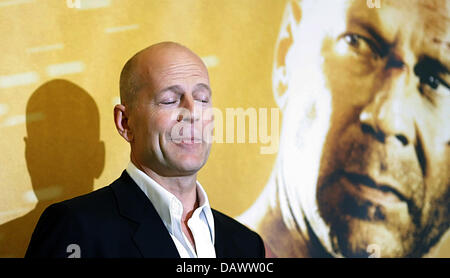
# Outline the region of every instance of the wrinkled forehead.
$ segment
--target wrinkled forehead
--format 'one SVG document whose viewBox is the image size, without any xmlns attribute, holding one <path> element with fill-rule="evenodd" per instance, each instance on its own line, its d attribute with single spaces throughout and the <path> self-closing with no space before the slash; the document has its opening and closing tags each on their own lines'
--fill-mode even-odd
<svg viewBox="0 0 450 278">
<path fill-rule="evenodd" d="M 448 39 L 448 35 L 450 26 L 449 16 L 450 12 L 450 1 L 446 0 L 373 0 L 367 1 L 363 0 L 349 0 L 345 1 L 341 1 L 345 6 L 345 18 L 347 22 L 358 19 L 367 21 L 380 29 L 393 34 L 398 30 L 405 32 L 422 32 L 431 37 L 443 37 Z M 373 6 L 370 8 L 368 3 L 376 4 L 379 1 L 379 8 Z"/>
<path fill-rule="evenodd" d="M 310 32 L 309 36 L 312 41 L 314 38 L 323 39 L 327 36 L 338 37 L 344 33 L 364 30 L 389 45 L 397 44 L 406 47 L 418 56 L 431 56 L 448 65 L 450 54 L 450 0 L 337 0 L 333 1 L 321 0 L 303 0 L 298 2 L 302 11 L 302 17 L 300 24 L 308 26 L 298 30 L 304 30 L 296 34 L 301 38 L 305 36 L 304 32 Z M 297 46 L 301 49 L 309 46 Z"/>
<path fill-rule="evenodd" d="M 323 29 L 336 24 L 342 24 L 342 22 L 347 22 L 353 18 L 362 18 L 376 25 L 388 28 L 394 28 L 400 26 L 412 29 L 424 30 L 442 35 L 447 35 L 450 27 L 450 0 L 335 0 L 331 1 L 327 0 L 297 0 L 296 2 L 301 6 L 302 16 L 305 20 L 318 20 L 324 22 L 316 29 Z"/>
</svg>

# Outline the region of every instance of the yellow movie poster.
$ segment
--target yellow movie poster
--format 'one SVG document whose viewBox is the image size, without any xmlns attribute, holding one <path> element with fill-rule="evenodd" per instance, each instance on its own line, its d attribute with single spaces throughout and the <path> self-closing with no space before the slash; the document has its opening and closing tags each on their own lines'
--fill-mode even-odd
<svg viewBox="0 0 450 278">
<path fill-rule="evenodd" d="M 157 42 L 172 41 L 187 46 L 198 54 L 208 69 L 213 100 L 214 124 L 211 153 L 198 178 L 208 195 L 211 206 L 230 215 L 260 235 L 263 239 L 268 257 L 366 257 L 450 257 L 450 1 L 446 0 L 0 0 L 0 29 L 2 33 L 0 75 L 0 257 L 24 257 L 31 235 L 42 213 L 49 205 L 100 189 L 117 179 L 130 161 L 130 147 L 118 133 L 114 124 L 113 109 L 120 102 L 119 77 L 125 62 L 136 52 Z"/>
</svg>

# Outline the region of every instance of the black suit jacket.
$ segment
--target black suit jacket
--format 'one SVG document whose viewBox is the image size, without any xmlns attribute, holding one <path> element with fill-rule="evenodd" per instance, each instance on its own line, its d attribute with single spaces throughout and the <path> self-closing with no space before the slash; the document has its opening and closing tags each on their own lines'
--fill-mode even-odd
<svg viewBox="0 0 450 278">
<path fill-rule="evenodd" d="M 75 244 L 79 246 L 81 258 L 98 257 L 114 257 L 179 258 L 178 252 L 172 239 L 157 212 L 148 198 L 124 170 L 121 177 L 108 186 L 85 195 L 49 206 L 41 216 L 30 241 L 25 257 L 67 257 L 73 252 L 67 249 L 69 245 Z M 213 214 L 215 229 L 215 248 L 217 258 L 262 258 L 265 254 L 262 240 L 259 235 L 244 226 L 235 220 L 213 209 Z"/>
</svg>

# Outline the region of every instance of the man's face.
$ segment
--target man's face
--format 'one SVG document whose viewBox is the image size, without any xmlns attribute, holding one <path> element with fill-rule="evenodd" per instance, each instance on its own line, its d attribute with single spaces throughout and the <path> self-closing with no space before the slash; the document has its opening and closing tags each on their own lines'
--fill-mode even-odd
<svg viewBox="0 0 450 278">
<path fill-rule="evenodd" d="M 195 174 L 205 163 L 208 157 L 211 145 L 209 141 L 205 140 L 204 127 L 212 125 L 212 118 L 203 114 L 211 108 L 211 94 L 207 70 L 200 60 L 191 53 L 178 49 L 167 50 L 167 49 L 151 51 L 151 60 L 144 54 L 137 62 L 141 69 L 140 74 L 144 84 L 138 92 L 130 113 L 128 122 L 132 133 L 132 147 L 133 153 L 143 164 L 162 176 L 179 176 Z"/>
<path fill-rule="evenodd" d="M 450 175 L 450 125 L 448 121 L 450 117 L 450 22 L 448 17 L 450 6 L 449 1 L 393 1 L 383 0 L 380 8 L 369 8 L 364 1 L 341 1 L 334 4 L 332 16 L 326 16 L 326 10 L 322 15 L 323 25 L 313 25 L 311 17 L 305 17 L 305 26 L 314 26 L 316 33 L 308 41 L 307 34 L 297 34 L 303 43 L 293 41 L 290 57 L 304 57 L 319 66 L 313 66 L 301 76 L 289 76 L 297 85 L 289 82 L 290 89 L 286 111 L 292 111 L 291 105 L 296 105 L 295 94 L 315 94 L 316 102 L 308 117 L 313 118 L 323 118 L 309 128 L 321 145 L 315 190 L 297 189 L 299 194 L 310 193 L 307 198 L 315 200 L 333 252 L 347 256 L 368 256 L 368 246 L 378 249 L 380 256 L 421 256 L 434 244 L 449 227 Z M 297 120 L 296 135 L 300 137 L 305 124 Z M 307 92 L 292 91 L 292 87 L 312 89 Z M 313 227 L 319 225 L 317 219 L 310 219 Z M 323 84 L 307 86 L 311 81 Z M 297 66 L 303 62 L 296 60 Z M 327 115 L 325 119 L 319 113 Z"/>
</svg>

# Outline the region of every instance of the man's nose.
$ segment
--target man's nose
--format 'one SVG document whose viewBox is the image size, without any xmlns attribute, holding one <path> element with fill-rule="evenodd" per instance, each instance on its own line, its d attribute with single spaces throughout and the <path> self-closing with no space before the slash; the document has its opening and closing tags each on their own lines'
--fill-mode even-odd
<svg viewBox="0 0 450 278">
<path fill-rule="evenodd" d="M 376 93 L 373 99 L 362 110 L 359 116 L 363 132 L 368 133 L 372 135 L 381 142 L 385 141 L 386 137 L 393 137 L 405 146 L 415 141 L 415 132 L 413 115 L 412 114 L 414 107 L 409 107 L 410 91 L 413 89 L 407 80 L 407 74 L 404 72 L 393 78 L 382 87 L 380 91 Z"/>
<path fill-rule="evenodd" d="M 191 96 L 187 95 L 183 95 L 180 105 L 180 110 L 181 110 L 178 116 L 178 121 L 189 121 L 192 123 L 199 120 L 200 116 L 199 115 L 201 112 L 195 104 L 195 101 Z"/>
</svg>

